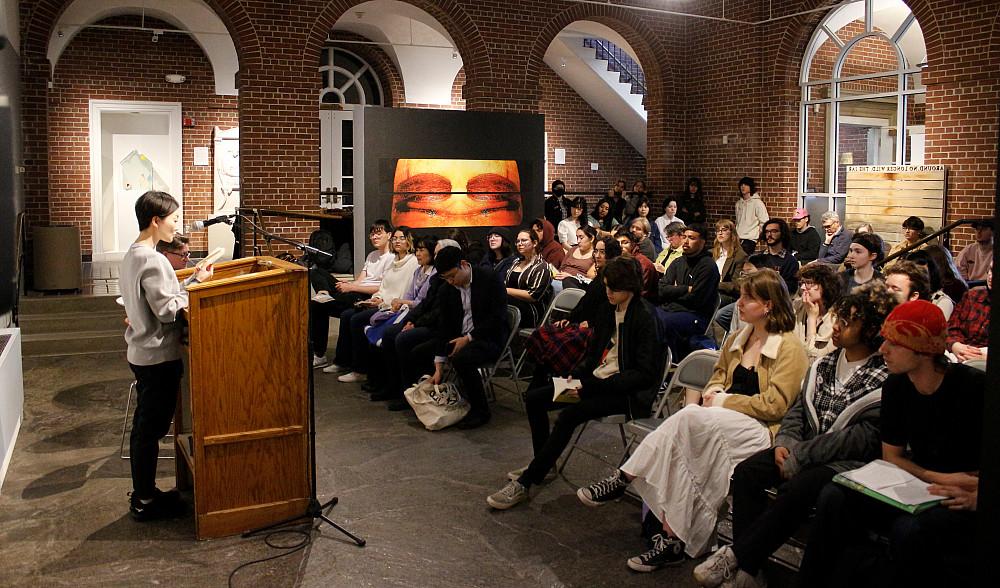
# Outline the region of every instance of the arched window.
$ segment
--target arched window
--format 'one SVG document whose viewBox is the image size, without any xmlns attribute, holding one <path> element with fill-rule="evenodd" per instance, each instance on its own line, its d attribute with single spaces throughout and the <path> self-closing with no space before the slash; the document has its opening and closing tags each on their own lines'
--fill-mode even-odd
<svg viewBox="0 0 1000 588">
<path fill-rule="evenodd" d="M 925 87 L 921 81 L 921 69 L 926 66 L 926 51 L 922 30 L 903 0 L 861 0 L 843 3 L 829 14 L 817 29 L 807 47 L 801 71 L 802 105 L 800 132 L 800 194 L 802 198 L 827 197 L 830 210 L 841 208 L 846 191 L 846 167 L 852 165 L 923 164 Z"/>
<path fill-rule="evenodd" d="M 322 88 L 320 95 L 320 104 L 359 105 L 379 106 L 383 104 L 382 88 L 372 67 L 357 55 L 339 47 L 326 46 L 322 51 L 319 70 L 322 80 Z"/>
</svg>

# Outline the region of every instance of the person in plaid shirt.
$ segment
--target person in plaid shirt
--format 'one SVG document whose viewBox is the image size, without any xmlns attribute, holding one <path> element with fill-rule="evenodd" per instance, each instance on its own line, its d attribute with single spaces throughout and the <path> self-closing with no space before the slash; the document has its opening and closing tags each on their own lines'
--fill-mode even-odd
<svg viewBox="0 0 1000 588">
<path fill-rule="evenodd" d="M 734 544 L 718 550 L 694 570 L 694 577 L 701 586 L 714 587 L 728 580 L 732 586 L 752 587 L 759 584 L 755 578 L 769 555 L 793 534 L 808 517 L 820 491 L 838 472 L 852 469 L 879 456 L 879 422 L 882 384 L 890 374 L 879 351 L 881 325 L 898 302 L 881 283 L 874 283 L 844 297 L 834 307 L 835 319 L 831 341 L 838 349 L 816 360 L 804 382 L 803 391 L 783 419 L 772 448 L 757 453 L 736 466 L 732 480 Z M 777 499 L 769 501 L 766 490 L 778 487 Z"/>
<path fill-rule="evenodd" d="M 990 292 L 992 285 L 992 267 L 987 274 L 987 286 L 971 289 L 964 295 L 948 321 L 947 349 L 961 362 L 973 359 L 986 359 L 986 350 L 990 325 Z"/>
</svg>

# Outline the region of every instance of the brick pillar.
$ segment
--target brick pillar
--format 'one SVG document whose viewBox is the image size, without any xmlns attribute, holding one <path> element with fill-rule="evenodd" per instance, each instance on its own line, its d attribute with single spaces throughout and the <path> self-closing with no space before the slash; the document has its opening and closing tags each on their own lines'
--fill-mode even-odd
<svg viewBox="0 0 1000 588">
<path fill-rule="evenodd" d="M 23 190 L 25 198 L 25 209 L 30 239 L 30 227 L 48 223 L 50 219 L 48 196 L 48 86 L 51 70 L 48 59 L 24 56 L 22 60 L 21 83 L 21 107 L 24 172 L 23 181 Z"/>
</svg>

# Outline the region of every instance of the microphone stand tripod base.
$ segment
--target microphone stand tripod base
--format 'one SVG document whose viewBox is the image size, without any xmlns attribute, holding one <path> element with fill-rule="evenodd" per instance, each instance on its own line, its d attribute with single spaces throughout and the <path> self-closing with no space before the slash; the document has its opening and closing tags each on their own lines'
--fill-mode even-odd
<svg viewBox="0 0 1000 588">
<path fill-rule="evenodd" d="M 321 503 L 314 497 L 310 499 L 305 513 L 272 524 L 261 528 L 245 532 L 241 536 L 245 538 L 287 525 L 296 521 L 308 518 L 313 520 L 319 519 L 320 523 L 325 522 L 354 541 L 357 546 L 362 547 L 366 546 L 366 540 L 358 537 L 342 527 L 325 515 L 326 511 L 337 505 L 339 499 L 335 496 L 325 503 Z"/>
</svg>

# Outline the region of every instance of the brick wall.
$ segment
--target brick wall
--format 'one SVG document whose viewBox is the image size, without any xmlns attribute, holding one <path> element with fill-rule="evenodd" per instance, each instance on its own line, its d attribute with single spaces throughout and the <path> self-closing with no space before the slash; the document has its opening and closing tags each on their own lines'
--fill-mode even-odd
<svg viewBox="0 0 1000 588">
<path fill-rule="evenodd" d="M 601 117 L 588 103 L 575 93 L 569 85 L 547 66 L 541 71 L 540 82 L 541 90 L 540 111 L 545 117 L 545 129 L 548 139 L 548 148 L 546 158 L 549 180 L 561 179 L 566 183 L 568 191 L 607 191 L 618 178 L 625 178 L 629 186 L 634 179 L 644 178 L 646 160 Z M 554 148 L 566 149 L 566 165 L 555 165 Z M 599 163 L 599 171 L 591 171 L 591 162 Z M 592 206 L 600 197 L 589 198 Z"/>
<path fill-rule="evenodd" d="M 454 39 L 463 58 L 465 107 L 472 110 L 539 112 L 543 110 L 545 82 L 544 51 L 557 33 L 575 20 L 585 19 L 605 24 L 620 33 L 636 51 L 650 85 L 646 174 L 652 191 L 675 190 L 689 174 L 703 177 L 711 215 L 731 215 L 738 177 L 756 177 L 770 213 L 786 217 L 797 204 L 798 143 L 801 91 L 798 80 L 804 48 L 825 13 L 810 13 L 757 26 L 626 10 L 612 5 L 577 4 L 553 0 L 513 3 L 508 0 L 411 0 L 436 18 Z M 318 83 L 314 65 L 332 24 L 355 4 L 355 0 L 302 0 L 292 3 L 208 0 L 229 26 L 241 57 L 239 119 L 243 133 L 242 172 L 244 203 L 295 208 L 314 204 L 318 173 L 318 139 L 315 100 Z M 927 40 L 926 163 L 949 165 L 948 217 L 991 214 L 996 170 L 997 112 L 1000 89 L 1000 28 L 997 3 L 990 0 L 909 0 Z M 47 107 L 45 48 L 55 20 L 70 0 L 24 0 L 22 11 L 24 48 L 25 192 L 33 222 L 60 209 L 48 200 L 48 174 L 61 172 L 47 168 L 48 142 L 43 131 L 54 112 Z M 836 4 L 835 0 L 684 0 L 655 6 L 715 16 L 736 19 L 758 21 Z M 964 231 L 952 244 L 960 246 L 970 233 Z"/>
<path fill-rule="evenodd" d="M 148 33 L 122 30 L 86 29 L 73 39 L 58 62 L 48 94 L 48 136 L 48 221 L 59 224 L 80 225 L 83 254 L 90 254 L 92 248 L 90 183 L 89 100 L 106 99 L 133 101 L 178 102 L 182 103 L 182 116 L 194 118 L 195 127 L 182 130 L 184 217 L 186 221 L 208 217 L 212 212 L 213 166 L 193 166 L 193 147 L 212 147 L 213 128 L 237 126 L 237 101 L 234 97 L 216 96 L 212 67 L 198 45 L 188 35 L 164 34 L 153 44 Z M 100 24 L 138 26 L 140 21 L 133 17 L 115 17 Z M 192 250 L 207 249 L 205 232 L 192 233 Z M 168 84 L 163 77 L 171 72 L 187 76 L 187 81 L 180 85 Z M 168 24 L 146 18 L 147 26 L 173 28 Z"/>
</svg>

